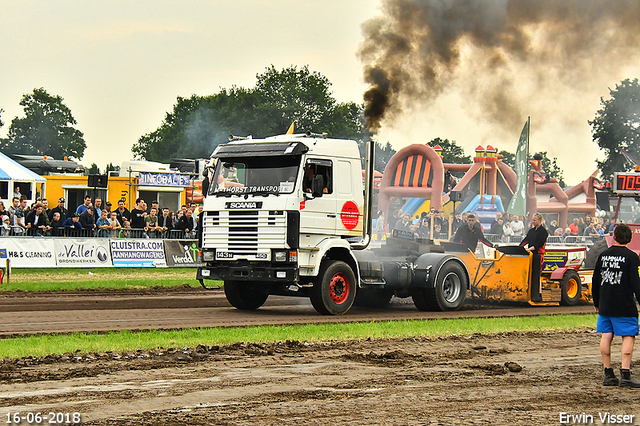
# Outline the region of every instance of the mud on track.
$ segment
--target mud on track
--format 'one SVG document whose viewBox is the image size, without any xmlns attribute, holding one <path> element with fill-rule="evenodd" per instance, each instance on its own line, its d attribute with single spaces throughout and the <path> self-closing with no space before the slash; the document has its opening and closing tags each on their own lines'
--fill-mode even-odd
<svg viewBox="0 0 640 426">
<path fill-rule="evenodd" d="M 599 425 L 598 413 L 629 414 L 640 415 L 640 390 L 602 388 L 598 335 L 591 329 L 569 332 L 513 333 L 417 339 L 399 339 L 319 343 L 289 342 L 268 345 L 238 344 L 222 347 L 200 347 L 166 351 L 123 354 L 108 353 L 6 361 L 0 365 L 0 418 L 4 423 L 7 412 L 80 412 L 85 425 L 307 425 L 389 425 L 549 425 L 560 424 L 559 413 L 590 414 Z M 614 363 L 620 362 L 618 340 L 614 347 Z"/>
</svg>

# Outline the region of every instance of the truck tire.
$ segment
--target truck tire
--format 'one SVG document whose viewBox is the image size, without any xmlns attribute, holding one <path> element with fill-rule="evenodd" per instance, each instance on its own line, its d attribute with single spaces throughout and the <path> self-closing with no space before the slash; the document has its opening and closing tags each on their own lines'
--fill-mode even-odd
<svg viewBox="0 0 640 426">
<path fill-rule="evenodd" d="M 567 270 L 564 274 L 561 283 L 561 300 L 560 304 L 564 306 L 572 306 L 578 303 L 581 298 L 581 288 L 582 286 L 580 277 L 576 271 L 572 270 Z"/>
<path fill-rule="evenodd" d="M 311 303 L 318 313 L 326 315 L 341 315 L 347 312 L 351 307 L 355 299 L 356 291 L 356 280 L 355 275 L 350 266 L 345 262 L 332 260 L 334 261 L 328 261 L 321 267 L 320 272 L 313 285 L 310 295 Z"/>
<path fill-rule="evenodd" d="M 392 290 L 378 289 L 363 288 L 359 288 L 357 292 L 355 300 L 354 305 L 363 307 L 372 308 L 385 308 L 389 303 L 392 297 L 394 292 Z"/>
<path fill-rule="evenodd" d="M 460 308 L 464 302 L 466 295 L 467 287 L 467 278 L 464 270 L 461 265 L 456 262 L 449 261 L 444 264 L 435 278 L 435 287 L 414 289 L 412 296 L 415 305 L 417 309 L 422 311 L 433 310 L 437 311 L 456 310 Z"/>
<path fill-rule="evenodd" d="M 266 301 L 268 297 L 268 293 L 260 291 L 261 290 L 257 288 L 255 283 L 248 282 L 228 281 L 224 281 L 224 289 L 225 295 L 229 303 L 236 308 L 242 310 L 255 310 L 262 306 Z"/>
</svg>

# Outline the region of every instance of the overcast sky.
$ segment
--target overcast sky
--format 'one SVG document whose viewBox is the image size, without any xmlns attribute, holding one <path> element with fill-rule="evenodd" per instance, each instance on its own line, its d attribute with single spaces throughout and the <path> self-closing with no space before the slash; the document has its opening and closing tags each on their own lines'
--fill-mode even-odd
<svg viewBox="0 0 640 426">
<path fill-rule="evenodd" d="M 362 40 L 361 23 L 381 13 L 378 0 L 335 0 L 313 1 L 296 0 L 134 1 L 58 1 L 0 0 L 0 107 L 5 125 L 0 131 L 0 136 L 5 136 L 12 118 L 24 115 L 19 103 L 23 94 L 43 86 L 50 94 L 62 96 L 75 117 L 88 145 L 82 162 L 86 167 L 95 161 L 102 170 L 109 161 L 117 165 L 132 157 L 130 149 L 140 136 L 158 128 L 166 112 L 171 111 L 177 96 L 208 95 L 232 86 L 254 87 L 256 76 L 272 63 L 278 70 L 292 65 L 303 66 L 307 64 L 331 80 L 334 97 L 340 102 L 351 101 L 360 102 L 367 87 L 363 80 L 362 66 L 355 54 Z M 390 141 L 396 150 L 411 143 L 424 143 L 435 137 L 454 139 L 471 155 L 477 144 L 489 144 L 514 152 L 521 127 L 505 133 L 465 108 L 465 99 L 455 88 L 429 109 L 418 107 L 382 128 L 378 138 L 383 142 Z M 574 184 L 586 178 L 596 167 L 594 158 L 601 155 L 591 137 L 587 120 L 593 118 L 601 96 L 608 96 L 607 86 L 612 87 L 623 78 L 640 76 L 640 65 L 635 65 L 612 72 L 601 87 L 596 87 L 588 93 L 562 92 L 554 104 L 564 99 L 579 100 L 578 106 L 570 106 L 561 119 L 537 123 L 535 115 L 531 119 L 531 151 L 546 151 L 557 157 L 569 183 Z M 578 152 L 583 160 L 578 165 L 575 160 Z"/>
</svg>

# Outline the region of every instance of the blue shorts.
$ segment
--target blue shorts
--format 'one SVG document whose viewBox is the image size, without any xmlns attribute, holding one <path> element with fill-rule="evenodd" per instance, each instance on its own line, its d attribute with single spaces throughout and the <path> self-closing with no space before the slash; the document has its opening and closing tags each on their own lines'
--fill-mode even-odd
<svg viewBox="0 0 640 426">
<path fill-rule="evenodd" d="M 639 324 L 638 317 L 618 317 L 598 315 L 597 326 L 597 332 L 602 333 L 612 333 L 617 336 L 635 336 L 639 334 Z"/>
</svg>

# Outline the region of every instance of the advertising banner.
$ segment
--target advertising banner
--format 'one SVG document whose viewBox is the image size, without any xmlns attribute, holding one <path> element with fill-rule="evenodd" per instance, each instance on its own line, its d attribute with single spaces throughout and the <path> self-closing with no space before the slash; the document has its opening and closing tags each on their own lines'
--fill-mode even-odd
<svg viewBox="0 0 640 426">
<path fill-rule="evenodd" d="M 197 246 L 196 242 L 193 240 L 164 240 L 164 247 L 166 258 L 167 267 L 200 267 L 204 266 L 201 257 L 201 253 Z"/>
<path fill-rule="evenodd" d="M 54 241 L 57 265 L 59 267 L 112 267 L 109 245 L 109 240 L 106 238 L 57 238 L 52 240 Z"/>
<path fill-rule="evenodd" d="M 0 239 L 0 260 L 3 264 L 6 259 L 11 259 L 11 267 L 16 268 L 35 267 L 39 268 L 46 267 L 56 267 L 56 258 L 54 252 L 54 244 L 53 239 L 38 237 L 22 238 L 14 237 L 12 238 L 4 238 Z"/>
<path fill-rule="evenodd" d="M 163 240 L 145 239 L 110 239 L 111 255 L 114 267 L 163 267 L 167 266 L 165 257 Z"/>
<path fill-rule="evenodd" d="M 563 250 L 547 249 L 547 250 L 544 256 L 542 273 L 549 273 L 560 267 L 567 266 L 575 266 L 579 267 L 583 262 L 585 258 L 586 252 L 584 249 L 578 249 L 580 248 L 572 249 L 568 248 Z"/>
</svg>

